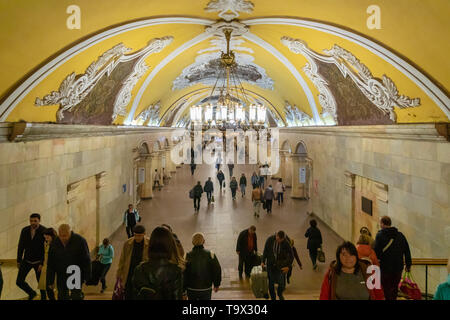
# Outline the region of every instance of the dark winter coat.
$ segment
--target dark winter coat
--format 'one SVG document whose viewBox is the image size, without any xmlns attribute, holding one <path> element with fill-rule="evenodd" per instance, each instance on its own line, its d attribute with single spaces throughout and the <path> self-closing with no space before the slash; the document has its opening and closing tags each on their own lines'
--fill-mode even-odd
<svg viewBox="0 0 450 320">
<path fill-rule="evenodd" d="M 231 180 L 230 183 L 230 189 L 237 189 L 238 187 L 237 181 L 235 180 Z"/>
<path fill-rule="evenodd" d="M 240 178 L 239 185 L 245 185 L 246 187 L 247 183 L 247 180 L 245 176 L 241 176 Z"/>
<path fill-rule="evenodd" d="M 292 249 L 287 238 L 283 239 L 285 240 L 280 243 L 280 251 L 277 258 L 275 256 L 274 251 L 276 239 L 276 235 L 274 234 L 267 239 L 265 245 L 262 260 L 267 266 L 269 272 L 273 271 L 277 272 L 281 272 L 281 269 L 285 267 L 291 268 L 294 258 L 293 254 Z"/>
<path fill-rule="evenodd" d="M 132 280 L 134 291 L 134 298 L 138 300 L 181 300 L 183 293 L 183 272 L 179 266 L 170 262 L 166 259 L 157 259 L 159 260 L 141 262 L 135 269 Z"/>
<path fill-rule="evenodd" d="M 248 233 L 249 233 L 248 229 L 244 229 L 239 235 L 237 240 L 236 251 L 236 252 L 240 252 L 239 255 L 245 257 L 253 253 L 248 250 Z M 257 252 L 257 239 L 256 232 L 253 237 L 254 241 L 253 248 L 254 246 L 254 252 Z"/>
<path fill-rule="evenodd" d="M 406 264 L 409 269 L 412 263 L 410 249 L 407 241 L 403 234 L 394 227 L 382 229 L 376 235 L 374 246 L 375 253 L 380 261 L 380 268 L 382 272 L 392 273 L 401 272 Z M 389 247 L 383 253 L 383 247 L 384 249 L 392 238 L 394 240 Z"/>
<path fill-rule="evenodd" d="M 219 172 L 217 175 L 217 179 L 221 182 L 226 179 L 225 178 L 225 177 L 223 172 Z"/>
<path fill-rule="evenodd" d="M 202 186 L 197 184 L 193 189 L 194 197 L 195 198 L 201 198 L 202 192 L 203 194 L 203 190 Z"/>
<path fill-rule="evenodd" d="M 221 283 L 221 267 L 217 258 L 213 252 L 204 249 L 203 245 L 195 246 L 186 256 L 186 268 L 184 272 L 184 289 L 194 289 L 198 290 L 203 289 L 210 289 L 213 283 L 214 287 L 219 287 Z"/>
<path fill-rule="evenodd" d="M 21 232 L 19 240 L 17 255 L 17 263 L 21 263 L 23 260 L 31 262 L 35 262 L 40 261 L 42 265 L 44 258 L 45 253 L 44 246 L 45 239 L 43 234 L 46 229 L 44 226 L 40 225 L 36 230 L 35 235 L 33 239 L 31 239 L 31 226 L 24 227 Z"/>
<path fill-rule="evenodd" d="M 316 249 L 321 247 L 322 243 L 322 238 L 320 230 L 316 227 L 309 227 L 304 236 L 308 238 L 307 247 L 307 249 L 312 250 L 316 250 Z"/>
<path fill-rule="evenodd" d="M 264 200 L 273 200 L 275 196 L 274 197 L 274 192 L 272 188 L 267 188 L 264 193 Z"/>
<path fill-rule="evenodd" d="M 209 180 L 205 182 L 204 189 L 205 192 L 210 192 L 214 191 L 213 182 Z"/>
<path fill-rule="evenodd" d="M 48 257 L 47 271 L 48 283 L 54 283 L 55 272 L 59 277 L 63 277 L 67 276 L 67 267 L 74 265 L 80 266 L 81 271 L 81 277 L 82 281 L 90 279 L 91 275 L 91 260 L 88 245 L 85 239 L 80 235 L 73 232 L 66 246 L 64 246 L 60 239 L 56 238 L 52 243 L 49 250 Z"/>
</svg>

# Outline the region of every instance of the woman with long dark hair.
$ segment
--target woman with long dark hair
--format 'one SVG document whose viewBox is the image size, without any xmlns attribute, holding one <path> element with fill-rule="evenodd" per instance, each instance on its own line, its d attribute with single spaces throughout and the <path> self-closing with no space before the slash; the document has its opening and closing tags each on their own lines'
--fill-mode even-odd
<svg viewBox="0 0 450 320">
<path fill-rule="evenodd" d="M 48 253 L 52 242 L 56 239 L 57 235 L 56 231 L 52 228 L 47 228 L 43 234 L 45 239 L 44 246 L 44 251 L 45 253 L 44 258 L 44 262 L 41 270 L 41 274 L 39 279 L 38 288 L 41 293 L 41 300 L 46 300 L 48 296 L 48 300 L 55 300 L 55 296 L 53 288 L 53 284 L 47 284 L 47 273 Z"/>
<path fill-rule="evenodd" d="M 370 275 L 367 271 L 368 264 L 358 259 L 358 253 L 354 244 L 345 240 L 336 250 L 336 260 L 332 262 L 323 280 L 320 296 L 320 300 L 384 300 L 384 296 L 379 279 L 369 287 L 366 281 Z"/>
<path fill-rule="evenodd" d="M 148 256 L 148 261 L 142 262 L 136 269 L 133 278 L 133 285 L 135 292 L 135 298 L 139 300 L 181 300 L 183 295 L 183 272 L 181 266 L 182 262 L 177 253 L 176 243 L 170 231 L 164 227 L 158 227 L 153 230 L 150 238 Z"/>
</svg>

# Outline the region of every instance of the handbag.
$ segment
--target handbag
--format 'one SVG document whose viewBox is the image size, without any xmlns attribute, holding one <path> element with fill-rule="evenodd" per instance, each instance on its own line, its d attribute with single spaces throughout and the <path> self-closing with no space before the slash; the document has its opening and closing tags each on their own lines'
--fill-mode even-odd
<svg viewBox="0 0 450 320">
<path fill-rule="evenodd" d="M 417 283 L 414 282 L 412 278 L 411 272 L 407 271 L 406 270 L 403 276 L 403 277 L 398 286 L 399 291 L 400 291 L 406 295 L 409 299 L 416 300 L 420 300 L 422 299 L 422 295 Z"/>
<path fill-rule="evenodd" d="M 214 197 L 214 195 L 212 195 L 211 202 L 214 203 L 215 202 Z"/>
<path fill-rule="evenodd" d="M 322 263 L 325 263 L 325 254 L 322 249 L 321 247 L 317 249 L 317 260 Z"/>
<path fill-rule="evenodd" d="M 121 279 L 117 279 L 114 289 L 112 297 L 112 300 L 125 300 L 125 294 L 124 289 L 120 280 Z"/>
</svg>

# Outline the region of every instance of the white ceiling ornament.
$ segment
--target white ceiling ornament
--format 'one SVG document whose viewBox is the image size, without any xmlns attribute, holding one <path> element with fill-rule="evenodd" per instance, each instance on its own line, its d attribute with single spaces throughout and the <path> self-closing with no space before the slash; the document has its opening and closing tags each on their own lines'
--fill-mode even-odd
<svg viewBox="0 0 450 320">
<path fill-rule="evenodd" d="M 298 109 L 295 105 L 291 106 L 289 102 L 287 100 L 285 103 L 285 114 L 287 126 L 290 127 L 301 126 L 310 125 L 314 124 L 313 120 L 309 115 L 302 111 Z"/>
<path fill-rule="evenodd" d="M 219 17 L 220 17 L 227 21 L 230 21 L 238 17 L 239 17 L 239 12 L 251 13 L 253 11 L 254 5 L 251 1 L 243 0 L 211 0 L 205 9 L 205 11 L 210 12 L 219 12 Z"/>
<path fill-rule="evenodd" d="M 205 28 L 205 32 L 208 34 L 225 39 L 224 33 L 224 29 L 231 29 L 232 31 L 232 37 L 236 37 L 241 36 L 247 33 L 249 30 L 248 26 L 244 24 L 237 21 L 228 22 L 222 21 L 221 21 L 210 25 Z"/>
<path fill-rule="evenodd" d="M 126 62 L 140 57 L 134 67 L 133 72 L 126 78 L 121 89 L 116 97 L 114 105 L 113 120 L 119 115 L 126 115 L 126 107 L 131 99 L 131 91 L 139 79 L 148 69 L 144 61 L 147 56 L 153 53 L 159 52 L 173 40 L 173 37 L 153 38 L 146 47 L 130 55 L 125 54 L 133 49 L 125 47 L 123 43 L 118 44 L 104 53 L 86 69 L 85 73 L 81 75 L 69 74 L 62 82 L 58 91 L 54 91 L 47 95 L 42 99 L 36 97 L 35 106 L 43 106 L 60 104 L 60 108 L 57 113 L 58 120 L 62 120 L 64 111 L 69 111 L 86 97 L 105 74 L 109 76 L 119 63 Z"/>
<path fill-rule="evenodd" d="M 135 125 L 142 125 L 146 122 L 147 122 L 147 126 L 159 126 L 160 122 L 161 122 L 160 115 L 160 102 L 158 101 L 155 105 L 151 105 L 140 113 L 133 122 L 132 124 Z"/>
<path fill-rule="evenodd" d="M 365 96 L 378 108 L 386 114 L 389 114 L 390 119 L 395 122 L 396 120 L 396 115 L 394 111 L 394 105 L 401 108 L 416 107 L 420 105 L 420 99 L 416 98 L 412 99 L 406 96 L 399 95 L 397 88 L 391 79 L 384 74 L 381 81 L 373 77 L 369 69 L 356 58 L 353 54 L 337 45 L 334 45 L 332 49 L 323 51 L 327 56 L 317 53 L 308 48 L 307 44 L 301 40 L 284 37 L 280 39 L 292 52 L 303 55 L 307 58 L 311 65 L 309 68 L 307 63 L 304 69 L 306 73 L 308 68 L 312 74 L 317 73 L 317 68 L 314 59 L 327 63 L 335 64 L 345 78 L 349 76 Z M 326 88 L 326 82 L 316 80 L 315 85 L 320 85 Z M 318 87 L 320 93 L 323 88 Z"/>
</svg>

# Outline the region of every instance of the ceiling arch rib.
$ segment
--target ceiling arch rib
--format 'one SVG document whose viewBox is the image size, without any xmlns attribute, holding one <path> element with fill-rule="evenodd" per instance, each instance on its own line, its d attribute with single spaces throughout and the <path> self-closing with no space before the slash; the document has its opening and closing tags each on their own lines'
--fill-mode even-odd
<svg viewBox="0 0 450 320">
<path fill-rule="evenodd" d="M 73 57 L 96 44 L 107 39 L 129 31 L 154 25 L 174 23 L 185 24 L 192 24 L 209 25 L 215 21 L 204 19 L 185 17 L 165 17 L 163 18 L 154 18 L 125 24 L 116 28 L 110 29 L 93 36 L 86 40 L 71 47 L 62 53 L 40 68 L 24 81 L 4 100 L 0 106 L 0 121 L 6 121 L 6 119 L 15 106 L 34 88 L 40 83 L 50 74 L 60 66 L 68 61 Z"/>
<path fill-rule="evenodd" d="M 425 75 L 416 68 L 398 56 L 382 46 L 372 41 L 353 32 L 323 23 L 307 20 L 295 18 L 280 18 L 258 18 L 245 20 L 241 22 L 249 26 L 256 25 L 272 25 L 270 24 L 297 26 L 313 29 L 341 37 L 357 44 L 365 48 L 392 65 L 405 75 L 424 91 L 439 107 L 444 112 L 449 119 L 450 117 L 450 98 L 435 84 Z"/>
</svg>

